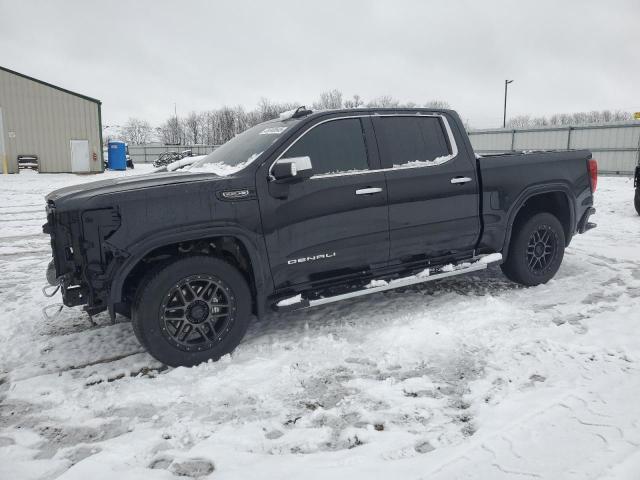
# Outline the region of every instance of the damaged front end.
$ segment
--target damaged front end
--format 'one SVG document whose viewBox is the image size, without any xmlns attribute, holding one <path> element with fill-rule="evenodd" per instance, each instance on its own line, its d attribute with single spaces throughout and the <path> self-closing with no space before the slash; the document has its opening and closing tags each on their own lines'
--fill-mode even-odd
<svg viewBox="0 0 640 480">
<path fill-rule="evenodd" d="M 111 207 L 77 211 L 58 212 L 54 201 L 48 200 L 46 208 L 47 214 L 47 222 L 43 227 L 43 233 L 50 235 L 53 258 L 47 269 L 47 281 L 55 290 L 48 288 L 43 289 L 44 295 L 51 296 L 60 288 L 64 305 L 69 307 L 85 305 L 84 309 L 91 315 L 107 309 L 110 280 L 118 259 L 125 258 L 126 254 L 109 244 L 109 238 L 121 227 L 121 218 L 117 208 Z"/>
</svg>

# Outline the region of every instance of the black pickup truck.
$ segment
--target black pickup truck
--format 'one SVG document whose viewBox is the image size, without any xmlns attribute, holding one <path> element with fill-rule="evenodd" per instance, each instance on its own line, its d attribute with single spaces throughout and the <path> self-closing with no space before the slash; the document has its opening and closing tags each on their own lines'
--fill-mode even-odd
<svg viewBox="0 0 640 480">
<path fill-rule="evenodd" d="M 589 151 L 537 152 L 476 157 L 459 116 L 452 110 L 406 109 L 360 109 L 314 112 L 301 108 L 247 130 L 193 165 L 171 172 L 123 177 L 60 189 L 46 196 L 47 221 L 43 231 L 51 236 L 53 259 L 48 276 L 50 283 L 60 285 L 66 306 L 84 305 L 90 315 L 108 309 L 113 319 L 116 311 L 130 317 L 138 339 L 154 357 L 169 365 L 193 365 L 231 352 L 241 341 L 252 315 L 260 316 L 266 311 L 302 308 L 487 268 L 488 264 L 499 263 L 507 277 L 528 287 L 549 281 L 559 269 L 565 248 L 573 236 L 595 226 L 590 222 L 598 168 Z"/>
</svg>

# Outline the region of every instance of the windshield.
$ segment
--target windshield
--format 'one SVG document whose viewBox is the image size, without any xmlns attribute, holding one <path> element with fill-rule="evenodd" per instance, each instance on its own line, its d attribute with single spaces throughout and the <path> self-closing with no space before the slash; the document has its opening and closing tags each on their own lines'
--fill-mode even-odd
<svg viewBox="0 0 640 480">
<path fill-rule="evenodd" d="M 213 172 L 219 175 L 228 175 L 236 172 L 246 167 L 271 145 L 291 126 L 295 124 L 292 120 L 263 123 L 255 126 L 236 136 L 200 160 L 194 162 L 189 170 Z"/>
</svg>

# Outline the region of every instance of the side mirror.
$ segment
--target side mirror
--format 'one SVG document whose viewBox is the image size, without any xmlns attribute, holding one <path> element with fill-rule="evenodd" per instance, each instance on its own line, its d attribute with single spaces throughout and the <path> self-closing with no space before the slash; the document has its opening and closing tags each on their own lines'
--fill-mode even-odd
<svg viewBox="0 0 640 480">
<path fill-rule="evenodd" d="M 313 172 L 310 157 L 302 157 L 282 158 L 275 162 L 271 169 L 271 175 L 275 181 L 282 182 L 301 180 L 312 177 Z"/>
</svg>

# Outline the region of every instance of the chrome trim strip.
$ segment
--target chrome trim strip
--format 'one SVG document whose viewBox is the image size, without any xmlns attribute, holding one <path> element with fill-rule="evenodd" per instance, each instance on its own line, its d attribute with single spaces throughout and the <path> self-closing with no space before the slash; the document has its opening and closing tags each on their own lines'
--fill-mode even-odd
<svg viewBox="0 0 640 480">
<path fill-rule="evenodd" d="M 379 169 L 373 169 L 358 171 L 351 171 L 345 172 L 314 175 L 309 179 L 315 179 L 328 178 L 340 176 L 355 175 L 409 169 L 431 167 L 443 164 L 458 156 L 458 147 L 448 120 L 444 114 L 432 114 L 417 112 L 414 114 L 370 114 L 347 116 L 331 118 L 317 123 L 308 128 L 293 141 L 272 163 L 269 168 L 268 173 L 269 179 L 273 180 L 271 172 L 274 165 L 283 155 L 305 135 L 314 128 L 328 122 L 347 119 L 381 117 L 412 117 L 416 116 L 429 117 L 436 117 L 441 119 L 444 125 L 451 149 L 451 155 L 443 156 L 439 162 L 424 165 L 402 166 Z"/>
</svg>

